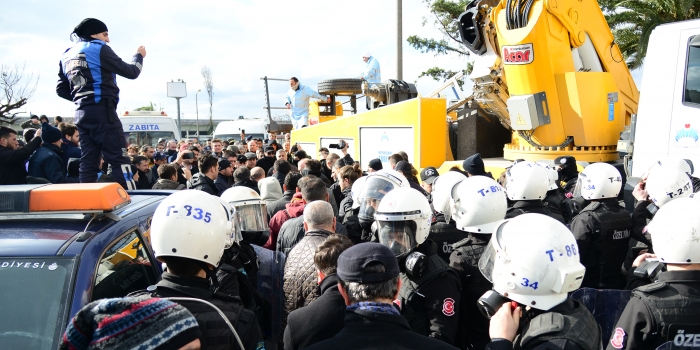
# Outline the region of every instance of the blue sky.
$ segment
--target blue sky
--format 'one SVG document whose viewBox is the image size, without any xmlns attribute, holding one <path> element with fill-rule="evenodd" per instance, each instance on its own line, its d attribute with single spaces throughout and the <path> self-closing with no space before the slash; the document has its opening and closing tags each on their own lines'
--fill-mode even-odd
<svg viewBox="0 0 700 350">
<path fill-rule="evenodd" d="M 83 18 L 94 17 L 104 21 L 109 29 L 112 49 L 123 59 L 128 60 L 140 44 L 146 46 L 147 54 L 141 76 L 133 81 L 118 77 L 121 94 L 119 111 L 130 110 L 153 102 L 172 116 L 176 115 L 176 100 L 166 97 L 166 82 L 180 78 L 187 83 L 188 97 L 180 101 L 183 118 L 195 118 L 195 92 L 204 88 L 200 70 L 205 64 L 212 69 L 214 81 L 214 97 L 213 116 L 218 119 L 228 119 L 243 115 L 247 117 L 263 117 L 264 91 L 261 76 L 280 78 L 298 77 L 302 83 L 316 88 L 318 80 L 355 77 L 363 70 L 362 53 L 369 51 L 380 61 L 383 80 L 396 76 L 395 29 L 395 0 L 219 1 L 91 1 L 5 0 L 0 19 L 0 63 L 25 66 L 25 70 L 40 75 L 36 93 L 22 111 L 50 115 L 73 115 L 74 105 L 56 96 L 55 86 L 61 53 L 72 45 L 68 37 L 73 29 Z M 429 13 L 421 0 L 404 0 L 403 4 L 404 80 L 414 82 L 422 70 L 435 66 L 457 70 L 465 66 L 464 58 L 424 55 L 408 46 L 404 38 L 414 34 L 437 38 L 441 37 L 430 21 L 423 27 L 423 17 Z M 280 106 L 288 87 L 285 82 L 272 82 L 270 88 L 272 105 Z M 426 78 L 417 81 L 419 93 L 427 94 L 440 84 Z M 207 95 L 204 91 L 199 94 L 199 117 L 206 118 L 208 107 Z M 640 74 L 635 74 L 639 84 Z"/>
</svg>

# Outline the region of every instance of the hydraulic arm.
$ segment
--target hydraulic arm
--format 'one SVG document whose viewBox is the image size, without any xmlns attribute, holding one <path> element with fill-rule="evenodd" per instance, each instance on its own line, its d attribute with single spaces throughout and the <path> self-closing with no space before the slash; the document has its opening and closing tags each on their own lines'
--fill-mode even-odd
<svg viewBox="0 0 700 350">
<path fill-rule="evenodd" d="M 504 157 L 511 160 L 520 159 L 539 160 L 569 154 L 587 162 L 618 160 L 616 146 L 619 135 L 637 110 L 639 93 L 597 2 L 593 0 L 503 0 L 497 3 L 493 0 L 482 0 L 470 3 L 460 18 L 460 33 L 464 44 L 474 55 L 474 68 L 469 77 L 474 83 L 473 98 L 481 112 L 495 115 L 505 127 L 513 131 L 512 142 L 504 146 Z"/>
</svg>

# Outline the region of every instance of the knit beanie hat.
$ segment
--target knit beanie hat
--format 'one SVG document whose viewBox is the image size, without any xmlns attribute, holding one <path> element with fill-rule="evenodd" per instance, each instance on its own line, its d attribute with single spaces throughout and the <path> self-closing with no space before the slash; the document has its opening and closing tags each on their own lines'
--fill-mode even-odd
<svg viewBox="0 0 700 350">
<path fill-rule="evenodd" d="M 465 159 L 463 163 L 463 170 L 473 175 L 485 175 L 485 168 L 484 163 L 479 153 L 477 153 Z"/>
<path fill-rule="evenodd" d="M 41 128 L 42 131 L 41 138 L 44 143 L 53 143 L 62 139 L 63 136 L 61 131 L 57 128 L 51 125 L 47 122 L 43 122 Z"/>
<path fill-rule="evenodd" d="M 126 298 L 104 299 L 90 303 L 80 310 L 68 325 L 63 337 L 60 349 L 68 350 L 107 349 L 133 349 L 137 348 L 152 349 L 178 349 L 193 341 L 201 336 L 197 321 L 185 307 L 164 299 L 154 298 L 146 295 L 141 297 Z"/>
<path fill-rule="evenodd" d="M 75 27 L 73 32 L 79 37 L 84 38 L 88 38 L 92 35 L 102 33 L 108 31 L 107 27 L 105 23 L 97 19 L 91 18 L 86 18 L 79 24 Z"/>
</svg>

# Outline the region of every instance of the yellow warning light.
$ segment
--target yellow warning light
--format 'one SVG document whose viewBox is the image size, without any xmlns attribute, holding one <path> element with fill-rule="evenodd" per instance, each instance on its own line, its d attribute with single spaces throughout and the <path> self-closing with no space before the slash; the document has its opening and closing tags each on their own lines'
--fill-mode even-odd
<svg viewBox="0 0 700 350">
<path fill-rule="evenodd" d="M 130 197 L 122 187 L 116 183 L 84 183 L 80 184 L 52 184 L 32 189 L 29 194 L 29 212 L 38 212 L 75 211 L 82 212 L 111 211 L 120 208 L 130 203 Z"/>
</svg>

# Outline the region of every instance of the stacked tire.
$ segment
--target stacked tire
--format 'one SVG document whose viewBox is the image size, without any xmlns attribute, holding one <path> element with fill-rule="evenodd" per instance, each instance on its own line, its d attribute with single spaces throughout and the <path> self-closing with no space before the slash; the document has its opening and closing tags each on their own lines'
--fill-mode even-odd
<svg viewBox="0 0 700 350">
<path fill-rule="evenodd" d="M 324 80 L 318 83 L 318 93 L 325 95 L 357 95 L 362 93 L 362 80 L 357 78 L 348 78 L 344 79 L 336 79 Z"/>
</svg>

